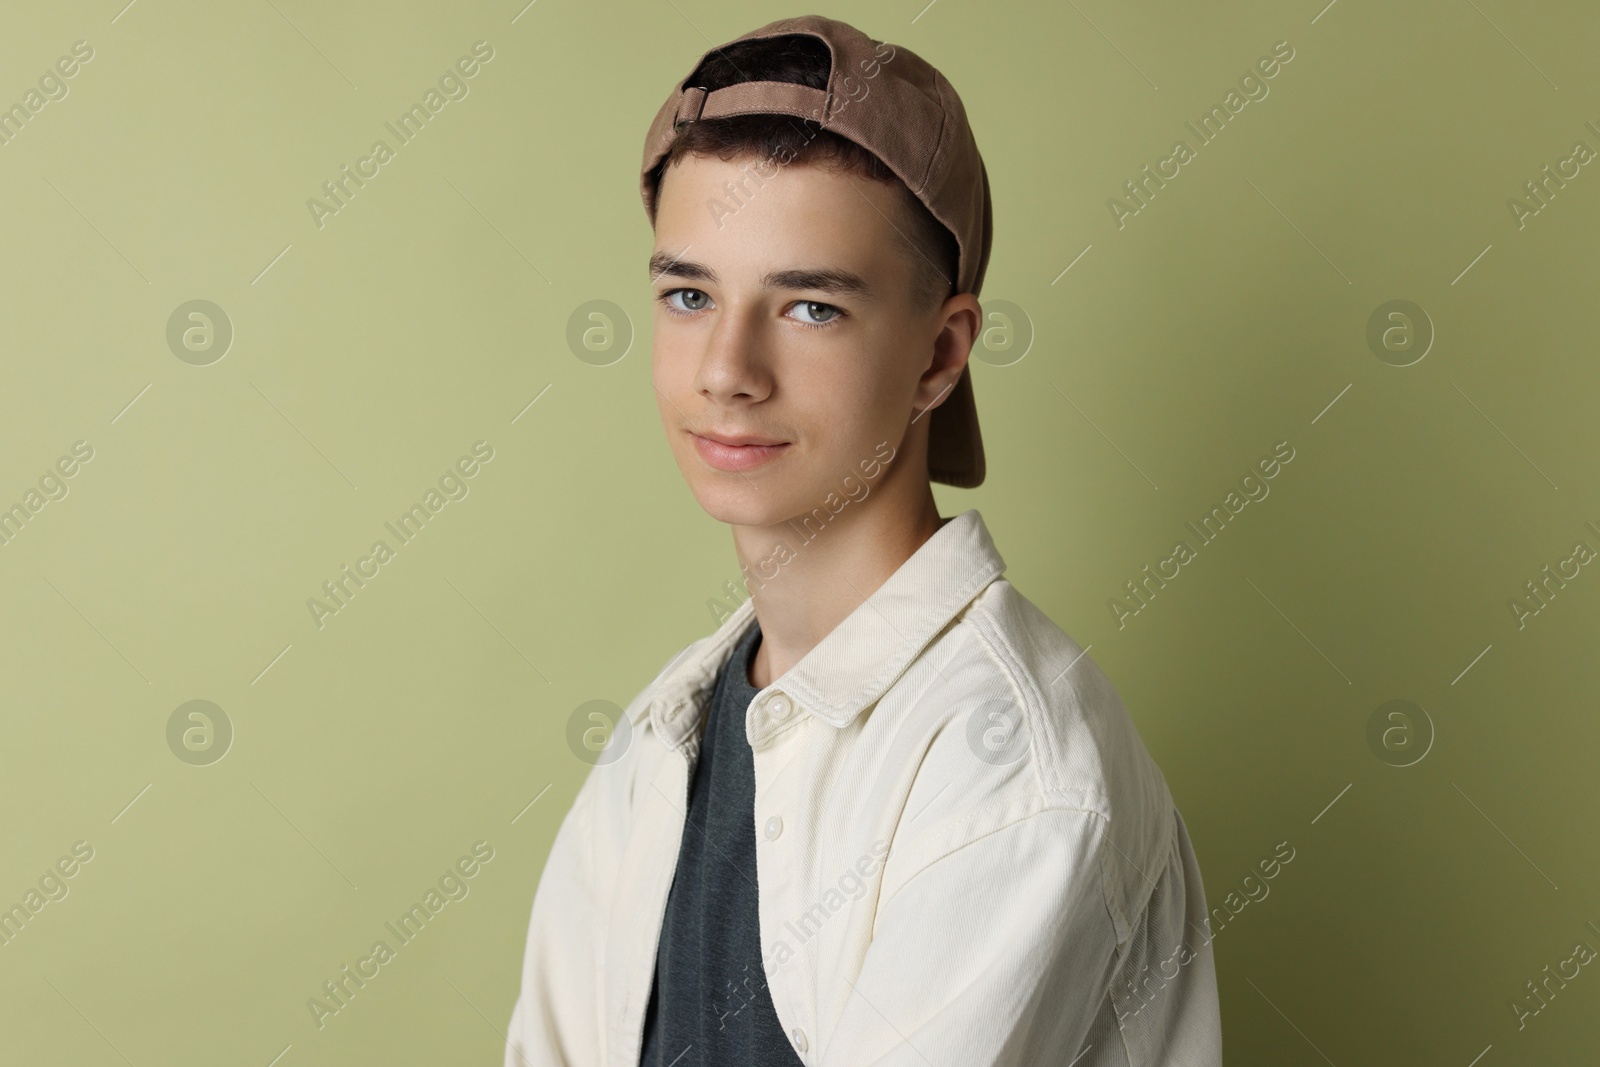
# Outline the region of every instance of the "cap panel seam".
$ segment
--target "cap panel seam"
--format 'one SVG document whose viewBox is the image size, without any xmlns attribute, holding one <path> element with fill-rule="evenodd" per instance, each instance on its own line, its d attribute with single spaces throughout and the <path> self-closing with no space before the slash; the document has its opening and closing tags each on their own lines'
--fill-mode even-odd
<svg viewBox="0 0 1600 1067">
<path fill-rule="evenodd" d="M 936 170 L 942 171 L 943 154 L 945 150 L 947 133 L 950 127 L 950 119 L 951 109 L 945 95 L 947 83 L 942 74 L 935 72 L 934 80 L 940 107 L 940 127 L 917 191 L 919 196 L 929 191 L 929 184 L 933 178 Z"/>
</svg>

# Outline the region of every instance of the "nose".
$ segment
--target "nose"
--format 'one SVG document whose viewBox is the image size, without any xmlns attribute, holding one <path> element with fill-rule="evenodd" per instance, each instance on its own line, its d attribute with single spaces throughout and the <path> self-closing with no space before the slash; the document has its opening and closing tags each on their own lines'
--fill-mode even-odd
<svg viewBox="0 0 1600 1067">
<path fill-rule="evenodd" d="M 726 402 L 742 397 L 758 401 L 770 394 L 773 382 L 757 310 L 720 310 L 715 323 L 708 333 L 695 378 L 695 388 L 701 395 L 718 402 Z"/>
</svg>

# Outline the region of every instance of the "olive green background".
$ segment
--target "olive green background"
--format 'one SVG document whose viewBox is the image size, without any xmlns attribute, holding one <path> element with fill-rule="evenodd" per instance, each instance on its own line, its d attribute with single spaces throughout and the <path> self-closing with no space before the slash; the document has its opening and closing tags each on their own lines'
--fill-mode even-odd
<svg viewBox="0 0 1600 1067">
<path fill-rule="evenodd" d="M 1217 906 L 1285 841 L 1296 855 L 1214 942 L 1228 1064 L 1543 1064 L 1595 1058 L 1600 980 L 1588 966 L 1520 1028 L 1511 1003 L 1583 941 L 1600 948 L 1595 768 L 1600 579 L 1587 565 L 1521 627 L 1510 600 L 1582 541 L 1597 549 L 1594 319 L 1600 175 L 1588 164 L 1520 228 L 1507 202 L 1581 140 L 1600 149 L 1600 15 L 1578 2 L 1273 3 L 865 4 L 807 8 L 725 3 L 357 5 L 78 0 L 9 13 L 0 41 L 0 107 L 16 102 L 79 39 L 95 54 L 0 152 L 0 506 L 11 507 L 79 440 L 95 454 L 0 552 L 0 908 L 18 902 L 77 840 L 95 855 L 0 953 L 0 1062 L 91 1064 L 499 1063 L 535 884 L 555 830 L 589 767 L 567 745 L 568 718 L 587 700 L 624 704 L 683 646 L 715 625 L 709 605 L 738 573 L 728 534 L 693 503 L 662 440 L 649 380 L 649 233 L 635 176 L 645 129 L 675 80 L 709 47 L 773 19 L 817 9 L 919 53 L 943 69 L 965 99 L 992 182 L 996 236 L 983 301 L 1009 302 L 974 370 L 990 474 L 978 491 L 937 488 L 942 514 L 980 508 L 1018 586 L 1085 646 L 1113 680 L 1173 788 Z M 306 1004 L 479 840 L 495 849 L 469 888 L 319 1030 Z M 306 605 L 479 440 L 495 450 L 468 487 L 320 628 Z M 1280 441 L 1296 450 L 1270 487 L 1121 627 L 1108 605 Z M 168 748 L 168 718 L 196 698 L 222 707 L 235 732 L 225 758 L 196 767 Z M 166 337 L 173 311 L 200 298 L 220 306 L 235 332 L 225 356 L 202 367 L 177 358 Z M 481 39 L 495 54 L 409 145 L 384 130 Z M 1186 130 L 1281 40 L 1295 55 L 1207 146 Z M 1368 319 L 1392 299 L 1421 306 L 1435 335 L 1417 363 L 1368 347 Z M 1107 202 L 1183 137 L 1197 156 L 1120 229 Z M 396 154 L 320 229 L 306 203 L 382 137 Z M 591 300 L 616 304 L 608 352 L 570 347 L 569 322 Z M 1373 712 L 1399 698 L 1425 709 L 1385 747 L 1367 742 Z"/>
</svg>

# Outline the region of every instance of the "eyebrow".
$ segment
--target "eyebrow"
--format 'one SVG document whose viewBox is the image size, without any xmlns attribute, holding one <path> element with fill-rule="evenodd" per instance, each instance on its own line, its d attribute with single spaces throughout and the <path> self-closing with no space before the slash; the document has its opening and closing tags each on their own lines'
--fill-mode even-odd
<svg viewBox="0 0 1600 1067">
<path fill-rule="evenodd" d="M 762 287 L 771 289 L 816 290 L 835 295 L 850 295 L 869 300 L 874 294 L 866 279 L 856 273 L 836 268 L 792 268 L 768 272 L 758 280 Z M 707 265 L 682 259 L 666 252 L 655 252 L 649 259 L 649 270 L 652 282 L 665 276 L 716 283 L 718 279 L 716 272 Z"/>
</svg>

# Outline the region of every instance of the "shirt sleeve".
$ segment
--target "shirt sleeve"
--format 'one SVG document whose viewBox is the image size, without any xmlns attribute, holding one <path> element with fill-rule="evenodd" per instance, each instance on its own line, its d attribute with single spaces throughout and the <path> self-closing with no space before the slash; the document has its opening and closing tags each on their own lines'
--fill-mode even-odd
<svg viewBox="0 0 1600 1067">
<path fill-rule="evenodd" d="M 821 1059 L 822 1067 L 869 1064 L 879 1067 L 1016 1067 L 1070 1063 L 1079 1055 L 1107 1001 L 1117 963 L 1115 927 L 1106 903 L 1101 870 L 1107 839 L 1102 815 L 1075 809 L 1049 809 L 1027 816 L 961 846 L 914 874 L 880 906 L 874 933 L 849 998 Z"/>
<path fill-rule="evenodd" d="M 599 996 L 601 938 L 598 923 L 592 856 L 591 799 L 596 778 L 592 770 L 558 830 L 535 892 L 524 954 L 520 992 L 510 1017 L 504 1067 L 588 1067 L 599 1062 L 600 1013 Z"/>
</svg>

